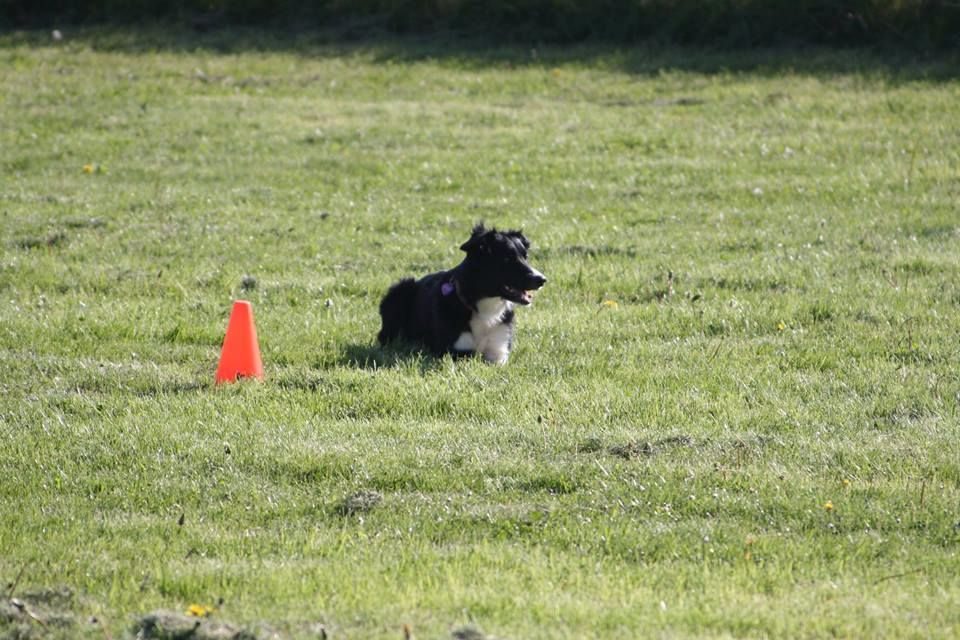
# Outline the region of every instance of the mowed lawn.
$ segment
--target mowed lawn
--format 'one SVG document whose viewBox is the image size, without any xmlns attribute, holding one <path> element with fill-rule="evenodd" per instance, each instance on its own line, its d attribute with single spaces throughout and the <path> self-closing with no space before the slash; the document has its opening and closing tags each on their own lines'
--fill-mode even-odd
<svg viewBox="0 0 960 640">
<path fill-rule="evenodd" d="M 41 32 L 0 36 L 0 594 L 0 635 L 127 637 L 145 613 L 220 603 L 213 617 L 266 637 L 397 638 L 444 638 L 468 628 L 496 638 L 763 637 L 956 637 L 960 631 L 960 89 L 955 58 L 918 62 L 849 51 L 805 50 L 727 54 L 669 49 L 458 48 L 437 43 L 333 44 L 305 35 L 289 40 L 262 33 L 66 32 L 60 42 Z M 550 278 L 531 308 L 519 309 L 516 348 L 507 367 L 425 357 L 408 348 L 377 348 L 378 299 L 394 279 L 451 267 L 476 221 L 527 232 L 533 264 Z M 213 377 L 232 300 L 252 301 L 265 365 L 266 381 L 214 388 Z M 14 613 L 12 596 L 47 624 Z"/>
</svg>

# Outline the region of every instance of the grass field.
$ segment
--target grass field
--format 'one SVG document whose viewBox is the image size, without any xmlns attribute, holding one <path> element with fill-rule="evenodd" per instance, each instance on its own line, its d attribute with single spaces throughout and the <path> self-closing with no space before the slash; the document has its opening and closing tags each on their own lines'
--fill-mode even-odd
<svg viewBox="0 0 960 640">
<path fill-rule="evenodd" d="M 734 54 L 655 49 L 485 50 L 422 42 L 340 45 L 246 33 L 86 32 L 55 42 L 37 33 L 0 35 L 0 588 L 0 637 L 126 637 L 144 613 L 223 603 L 213 616 L 267 637 L 402 638 L 405 623 L 417 638 L 442 638 L 467 627 L 497 638 L 760 637 L 956 637 L 960 632 L 960 87 L 955 59 L 912 61 L 847 51 L 768 51 Z M 518 312 L 518 344 L 507 367 L 424 357 L 407 349 L 374 347 L 379 297 L 395 278 L 454 266 L 470 226 L 478 221 L 524 229 L 534 243 L 531 262 L 551 279 L 532 307 Z M 211 384 L 232 299 L 253 301 L 267 380 L 217 388 Z M 46 626 L 12 609 L 11 596 L 23 602 Z"/>
</svg>

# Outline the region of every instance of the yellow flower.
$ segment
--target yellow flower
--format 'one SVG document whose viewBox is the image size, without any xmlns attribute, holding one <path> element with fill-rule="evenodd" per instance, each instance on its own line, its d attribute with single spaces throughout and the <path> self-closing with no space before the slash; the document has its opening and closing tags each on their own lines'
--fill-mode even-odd
<svg viewBox="0 0 960 640">
<path fill-rule="evenodd" d="M 618 303 L 616 301 L 612 300 L 604 300 L 601 304 L 602 307 L 611 308 L 616 308 L 618 307 Z"/>
<path fill-rule="evenodd" d="M 824 505 L 824 509 L 829 512 L 833 510 L 834 506 L 832 502 L 833 501 L 827 501 Z"/>
<path fill-rule="evenodd" d="M 845 488 L 849 488 L 851 482 L 850 480 L 845 478 L 842 482 L 844 487 Z"/>
<path fill-rule="evenodd" d="M 83 165 L 83 172 L 87 174 L 91 174 L 95 172 L 95 168 L 94 164 L 87 164 Z"/>
<path fill-rule="evenodd" d="M 196 604 L 191 604 L 185 613 L 189 616 L 198 617 L 208 617 L 213 613 L 215 609 L 206 605 Z"/>
<path fill-rule="evenodd" d="M 777 330 L 780 331 L 784 331 L 786 327 L 785 323 L 781 321 L 777 323 Z"/>
</svg>

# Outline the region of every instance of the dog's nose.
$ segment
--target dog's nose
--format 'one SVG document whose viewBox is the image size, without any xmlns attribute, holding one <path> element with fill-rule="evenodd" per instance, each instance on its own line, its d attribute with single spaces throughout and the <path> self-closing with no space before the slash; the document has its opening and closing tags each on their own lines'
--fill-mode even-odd
<svg viewBox="0 0 960 640">
<path fill-rule="evenodd" d="M 535 287 L 532 288 L 538 289 L 545 285 L 548 279 L 542 274 L 538 272 L 534 272 L 532 276 L 531 281 Z"/>
</svg>

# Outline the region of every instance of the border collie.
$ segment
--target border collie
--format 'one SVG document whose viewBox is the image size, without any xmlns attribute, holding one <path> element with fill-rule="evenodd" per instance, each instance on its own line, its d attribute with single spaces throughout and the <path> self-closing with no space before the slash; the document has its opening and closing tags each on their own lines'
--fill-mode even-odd
<svg viewBox="0 0 960 640">
<path fill-rule="evenodd" d="M 486 361 L 499 364 L 507 363 L 513 340 L 514 305 L 531 305 L 533 291 L 541 288 L 547 281 L 545 276 L 527 263 L 527 253 L 530 243 L 520 231 L 500 232 L 494 228 L 486 229 L 482 223 L 473 228 L 471 237 L 459 248 L 467 253 L 465 259 L 453 269 L 427 275 L 417 280 L 406 278 L 391 286 L 380 305 L 382 327 L 377 337 L 382 346 L 398 338 L 421 343 L 437 356 L 447 353 L 457 356 L 480 353 Z"/>
</svg>

